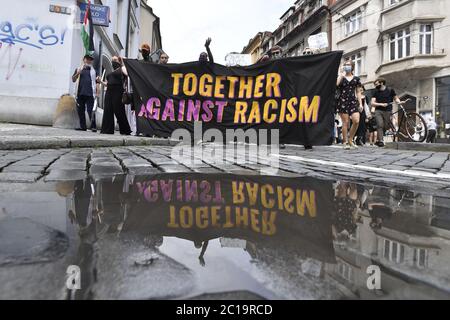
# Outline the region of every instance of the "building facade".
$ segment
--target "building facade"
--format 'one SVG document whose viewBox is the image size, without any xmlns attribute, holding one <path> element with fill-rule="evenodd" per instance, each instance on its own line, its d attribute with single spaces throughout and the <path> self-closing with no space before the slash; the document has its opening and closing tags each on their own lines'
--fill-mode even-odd
<svg viewBox="0 0 450 320">
<path fill-rule="evenodd" d="M 80 7 L 84 1 L 70 0 L 22 0 L 9 3 L 10 10 L 0 11 L 0 121 L 46 125 L 52 125 L 54 114 L 61 95 L 74 94 L 75 86 L 70 79 L 75 69 L 81 65 L 84 52 L 80 31 L 81 12 Z M 111 56 L 118 55 L 137 59 L 139 52 L 141 26 L 141 0 L 95 0 L 90 3 L 109 8 L 109 14 L 105 13 L 106 26 L 94 25 L 95 65 L 98 75 L 111 70 Z"/>
<path fill-rule="evenodd" d="M 140 43 L 148 43 L 151 47 L 153 52 L 160 52 L 162 49 L 162 41 L 160 29 L 160 20 L 158 16 L 154 13 L 152 8 L 148 4 L 147 0 L 141 0 L 141 15 L 140 19 L 141 23 L 140 34 Z"/>
<path fill-rule="evenodd" d="M 406 108 L 411 111 L 417 111 L 427 118 L 434 117 L 438 125 L 438 137 L 441 142 L 450 142 L 450 55 L 449 57 L 450 44 L 447 40 L 447 34 L 450 29 L 450 2 L 443 0 L 351 0 L 338 0 L 331 6 L 332 18 L 332 50 L 344 50 L 344 58 L 352 60 L 355 64 L 355 70 L 365 84 L 367 89 L 372 89 L 374 80 L 379 77 L 383 77 L 388 81 L 388 85 L 394 88 L 402 99 L 411 99 Z"/>
<path fill-rule="evenodd" d="M 243 54 L 248 54 L 252 57 L 251 58 L 252 63 L 257 63 L 262 56 L 264 52 L 263 53 L 262 43 L 266 41 L 265 40 L 270 38 L 272 35 L 272 33 L 267 31 L 265 32 L 258 32 L 255 37 L 254 37 L 248 41 L 250 42 L 243 48 L 242 53 Z"/>
<path fill-rule="evenodd" d="M 284 56 L 297 56 L 302 54 L 304 49 L 308 47 L 308 37 L 321 33 L 326 33 L 329 41 L 331 40 L 331 16 L 329 8 L 336 0 L 297 0 L 280 18 L 281 22 L 278 28 L 271 33 L 264 33 L 262 37 L 256 37 L 251 40 L 248 46 L 244 48 L 244 53 L 248 53 L 249 49 L 254 50 L 251 52 L 258 52 L 258 58 L 270 51 L 274 46 L 278 46 L 282 48 Z M 327 48 L 323 48 L 324 51 L 330 51 L 330 42 Z M 260 49 L 256 49 L 252 46 L 258 45 L 259 42 Z"/>
</svg>

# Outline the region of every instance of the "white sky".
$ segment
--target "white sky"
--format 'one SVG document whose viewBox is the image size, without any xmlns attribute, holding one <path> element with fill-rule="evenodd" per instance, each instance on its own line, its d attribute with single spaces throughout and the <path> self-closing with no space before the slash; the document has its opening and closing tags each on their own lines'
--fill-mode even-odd
<svg viewBox="0 0 450 320">
<path fill-rule="evenodd" d="M 211 49 L 216 63 L 224 64 L 226 54 L 230 52 L 241 52 L 243 48 L 258 31 L 273 31 L 280 23 L 279 19 L 288 8 L 294 4 L 295 0 L 147 0 L 148 4 L 153 8 L 155 14 L 160 17 L 163 48 L 170 58 L 169 62 L 178 63 L 197 60 L 201 51 L 205 51 L 204 44 L 207 37 L 212 37 Z"/>
</svg>

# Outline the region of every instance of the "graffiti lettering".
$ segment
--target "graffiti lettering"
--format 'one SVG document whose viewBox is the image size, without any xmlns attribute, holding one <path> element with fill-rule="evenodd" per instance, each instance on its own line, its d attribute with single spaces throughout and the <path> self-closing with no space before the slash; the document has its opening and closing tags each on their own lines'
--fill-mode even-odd
<svg viewBox="0 0 450 320">
<path fill-rule="evenodd" d="M 5 78 L 7 81 L 10 80 L 13 75 L 18 67 L 20 59 L 22 54 L 23 48 L 19 48 L 17 53 L 15 54 L 13 51 L 12 44 L 9 44 L 7 47 L 3 48 L 4 47 L 2 42 L 0 42 L 0 64 L 2 63 L 6 56 L 7 58 L 7 65 L 6 76 Z M 21 69 L 25 67 L 25 65 L 21 65 Z"/>
<path fill-rule="evenodd" d="M 63 45 L 64 43 L 64 38 L 67 28 L 65 27 L 59 33 L 54 27 L 47 25 L 40 26 L 35 23 L 24 23 L 17 25 L 14 29 L 13 23 L 8 21 L 0 21 L 0 43 L 6 43 L 12 45 L 21 44 L 33 47 L 39 49 L 43 49 L 48 46 Z"/>
</svg>

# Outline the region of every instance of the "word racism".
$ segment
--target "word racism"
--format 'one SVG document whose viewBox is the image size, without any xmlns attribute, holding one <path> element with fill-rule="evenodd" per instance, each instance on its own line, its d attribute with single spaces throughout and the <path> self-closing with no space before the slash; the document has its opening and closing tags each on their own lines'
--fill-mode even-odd
<svg viewBox="0 0 450 320">
<path fill-rule="evenodd" d="M 182 128 L 192 131 L 194 122 L 201 121 L 205 130 L 216 128 L 223 132 L 227 129 L 280 129 L 280 143 L 301 143 L 307 140 L 311 144 L 329 144 L 332 139 L 335 79 L 342 52 L 334 52 L 313 56 L 281 59 L 246 67 L 227 67 L 216 64 L 195 62 L 182 64 L 157 65 L 135 60 L 125 60 L 133 87 L 141 99 L 139 111 L 137 115 L 137 124 L 139 133 L 169 137 L 174 130 Z"/>
</svg>

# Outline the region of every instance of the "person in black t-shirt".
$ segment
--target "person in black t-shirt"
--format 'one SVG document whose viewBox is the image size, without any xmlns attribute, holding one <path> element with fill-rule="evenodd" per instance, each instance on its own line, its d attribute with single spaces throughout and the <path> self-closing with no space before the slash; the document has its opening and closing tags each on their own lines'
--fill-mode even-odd
<svg viewBox="0 0 450 320">
<path fill-rule="evenodd" d="M 384 134 L 386 129 L 388 129 L 388 123 L 389 123 L 392 111 L 392 103 L 394 102 L 398 104 L 403 104 L 406 102 L 400 100 L 395 91 L 395 90 L 386 86 L 386 79 L 380 78 L 375 81 L 376 90 L 373 96 L 371 101 L 371 105 L 375 108 L 375 117 L 377 124 L 377 140 L 376 145 L 380 147 L 384 147 Z"/>
</svg>

